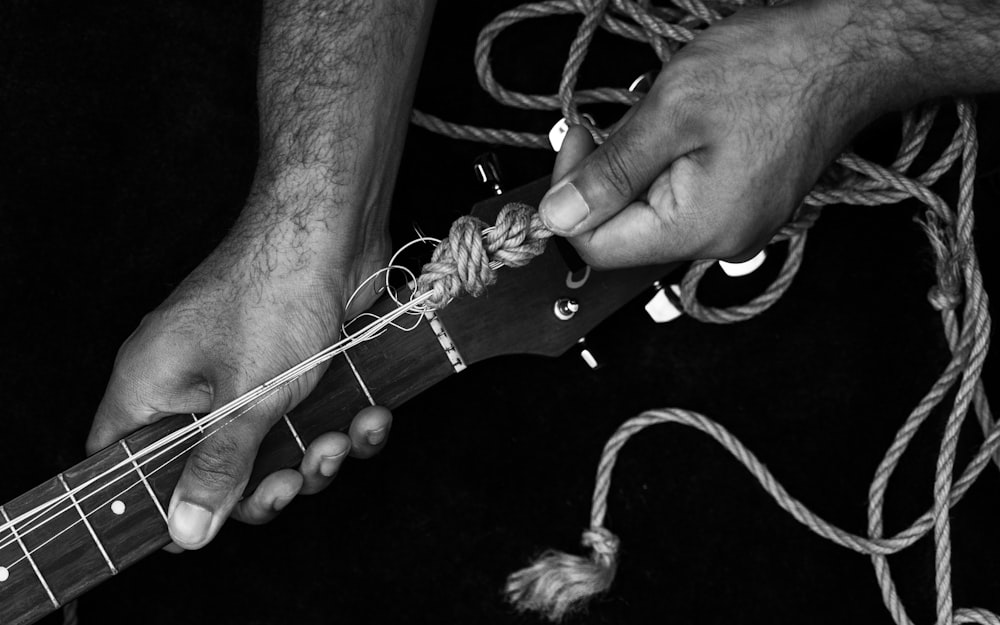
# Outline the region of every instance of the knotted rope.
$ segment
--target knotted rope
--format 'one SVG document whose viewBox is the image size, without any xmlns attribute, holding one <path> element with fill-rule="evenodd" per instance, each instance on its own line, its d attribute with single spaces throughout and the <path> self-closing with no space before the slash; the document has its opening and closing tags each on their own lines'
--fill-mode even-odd
<svg viewBox="0 0 1000 625">
<path fill-rule="evenodd" d="M 535 209 L 524 204 L 510 202 L 501 209 L 493 226 L 489 227 L 481 220 L 472 216 L 463 216 L 452 224 L 448 237 L 435 247 L 431 261 L 423 266 L 414 294 L 432 293 L 426 303 L 432 308 L 442 308 L 455 297 L 463 293 L 479 297 L 496 279 L 496 270 L 501 266 L 516 268 L 524 265 L 544 251 L 546 243 L 553 234 L 543 224 Z"/>
<path fill-rule="evenodd" d="M 1000 616 L 983 608 L 954 608 L 952 591 L 950 508 L 957 504 L 992 460 L 1000 468 L 1000 423 L 994 420 L 981 379 L 990 337 L 991 320 L 973 239 L 973 187 L 977 149 L 974 102 L 964 99 L 954 101 L 959 124 L 946 148 L 922 174 L 909 171 L 924 148 L 940 107 L 935 102 L 903 116 L 901 145 L 892 164 L 881 166 L 848 151 L 831 166 L 833 185 L 820 184 L 804 200 L 794 220 L 779 231 L 771 242 L 788 241 L 789 252 L 778 277 L 761 295 L 745 305 L 728 308 L 706 307 L 697 300 L 698 283 L 715 261 L 695 261 L 681 282 L 681 299 L 685 313 L 708 323 L 732 323 L 760 314 L 776 302 L 787 289 L 801 265 L 807 232 L 828 204 L 885 205 L 914 197 L 927 207 L 920 220 L 936 260 L 937 281 L 928 294 L 929 303 L 940 313 L 951 356 L 940 376 L 909 415 L 876 470 L 868 495 L 867 536 L 849 532 L 823 519 L 786 491 L 760 460 L 723 426 L 703 415 L 680 409 L 650 410 L 625 422 L 606 443 L 598 469 L 589 527 L 582 536 L 589 557 L 547 552 L 529 567 L 510 576 L 506 594 L 519 610 L 536 610 L 556 621 L 611 585 L 618 563 L 618 538 L 604 526 L 611 476 L 619 451 L 631 437 L 652 424 L 679 423 L 707 433 L 745 466 L 777 504 L 810 530 L 839 545 L 870 556 L 885 605 L 898 625 L 913 623 L 896 590 L 887 556 L 905 549 L 931 531 L 935 547 L 936 623 L 977 623 L 1000 625 Z M 514 107 L 542 110 L 560 109 L 569 122 L 586 126 L 600 140 L 610 129 L 598 129 L 578 112 L 578 105 L 602 102 L 633 104 L 639 96 L 622 89 L 575 90 L 576 77 L 597 28 L 650 44 L 663 63 L 700 30 L 749 2 L 730 1 L 709 4 L 696 0 L 673 0 L 677 8 L 651 6 L 648 1 L 610 0 L 544 0 L 504 12 L 482 30 L 476 50 L 476 65 L 481 85 L 499 101 Z M 507 90 L 495 80 L 488 62 L 492 44 L 499 32 L 524 19 L 577 13 L 585 16 L 572 44 L 557 95 L 527 95 Z M 954 391 L 937 458 L 932 507 L 901 532 L 885 537 L 883 517 L 886 490 L 904 452 L 928 417 Z M 498 256 L 508 245 L 499 239 L 479 242 L 479 223 L 463 222 L 441 246 L 417 283 L 420 290 L 432 293 L 438 307 L 463 290 L 477 294 L 495 278 L 485 267 L 507 262 Z M 533 147 L 549 147 L 545 136 L 453 124 L 415 111 L 414 123 L 456 138 Z M 976 454 L 954 480 L 958 436 L 971 409 L 975 412 L 984 436 Z M 955 211 L 931 188 L 956 162 L 960 163 L 958 198 Z M 537 217 L 532 215 L 526 237 L 541 246 L 513 254 L 513 262 L 522 264 L 545 245 Z M 522 224 L 530 221 L 522 207 L 517 209 Z"/>
</svg>

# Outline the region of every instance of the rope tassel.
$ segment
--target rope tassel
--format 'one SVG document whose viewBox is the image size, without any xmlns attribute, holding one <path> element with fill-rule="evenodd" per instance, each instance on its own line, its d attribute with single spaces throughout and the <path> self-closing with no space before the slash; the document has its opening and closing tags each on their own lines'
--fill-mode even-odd
<svg viewBox="0 0 1000 625">
<path fill-rule="evenodd" d="M 532 565 L 510 575 L 505 590 L 506 597 L 518 611 L 536 611 L 553 621 L 559 621 L 567 614 L 585 606 L 589 599 L 608 590 L 612 584 L 617 567 L 618 538 L 605 527 L 593 527 L 583 533 L 582 544 L 590 549 L 590 558 L 554 551 L 545 552 Z"/>
</svg>

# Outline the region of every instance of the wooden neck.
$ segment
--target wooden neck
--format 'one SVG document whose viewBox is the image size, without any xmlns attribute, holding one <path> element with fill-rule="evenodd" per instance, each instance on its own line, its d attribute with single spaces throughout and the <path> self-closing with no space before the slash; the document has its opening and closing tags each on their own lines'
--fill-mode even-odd
<svg viewBox="0 0 1000 625">
<path fill-rule="evenodd" d="M 261 445 L 248 489 L 253 489 L 263 477 L 280 468 L 297 466 L 308 443 L 323 432 L 347 429 L 358 410 L 372 404 L 394 408 L 465 366 L 492 356 L 510 353 L 535 353 L 551 355 L 562 353 L 587 331 L 670 269 L 662 267 L 596 274 L 575 272 L 553 245 L 526 270 L 506 272 L 485 297 L 459 299 L 408 333 L 391 327 L 382 334 L 334 358 L 314 391 L 294 410 L 277 422 Z M 84 485 L 69 498 L 36 515 L 30 515 L 0 532 L 0 623 L 20 625 L 33 622 L 170 542 L 165 512 L 190 448 L 197 439 L 151 459 L 140 452 L 151 444 L 197 420 L 195 415 L 175 415 L 137 432 L 0 507 L 0 522 L 7 523 Z M 483 215 L 489 219 L 505 201 L 537 202 L 548 187 L 547 179 L 506 195 Z M 580 311 L 567 320 L 553 315 L 553 302 L 565 295 L 580 299 Z M 395 303 L 384 300 L 370 311 L 378 315 L 390 311 Z"/>
<path fill-rule="evenodd" d="M 176 415 L 143 429 L 0 507 L 4 524 L 93 480 L 67 501 L 26 519 L 0 535 L 0 623 L 30 623 L 170 542 L 164 513 L 194 439 L 151 460 L 136 452 L 198 419 L 193 415 Z M 278 469 L 298 465 L 307 443 L 323 432 L 346 428 L 359 409 L 372 403 L 394 408 L 464 366 L 455 364 L 428 322 L 409 332 L 393 330 L 336 357 L 310 397 L 275 425 L 261 446 L 248 490 L 253 488 L 266 475 Z"/>
</svg>

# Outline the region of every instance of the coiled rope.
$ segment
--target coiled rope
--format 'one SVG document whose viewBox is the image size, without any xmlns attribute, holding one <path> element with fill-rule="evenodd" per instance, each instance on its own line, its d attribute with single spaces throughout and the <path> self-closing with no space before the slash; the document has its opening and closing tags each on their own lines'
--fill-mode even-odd
<svg viewBox="0 0 1000 625">
<path fill-rule="evenodd" d="M 983 608 L 955 608 L 952 594 L 950 511 L 992 461 L 1000 468 L 1000 425 L 994 419 L 980 378 L 989 346 L 991 320 L 973 239 L 973 186 L 977 148 L 974 101 L 959 98 L 954 103 L 959 123 L 948 145 L 923 173 L 909 172 L 926 143 L 940 107 L 935 102 L 903 115 L 901 145 L 892 164 L 881 166 L 848 151 L 833 163 L 836 184 L 817 186 L 804 200 L 795 218 L 775 235 L 772 241 L 788 241 L 789 251 L 778 278 L 760 295 L 743 306 L 711 308 L 697 301 L 698 283 L 715 261 L 695 261 L 681 283 L 681 299 L 685 313 L 708 323 L 733 323 L 763 313 L 783 295 L 800 267 L 808 229 L 815 223 L 822 207 L 831 204 L 886 205 L 914 197 L 926 207 L 920 221 L 934 252 L 937 281 L 928 294 L 929 303 L 940 313 L 951 356 L 944 370 L 903 424 L 875 472 L 868 494 L 867 535 L 854 534 L 824 520 L 785 490 L 761 461 L 724 427 L 704 415 L 681 409 L 650 410 L 623 423 L 605 445 L 597 474 L 589 528 L 582 534 L 588 557 L 549 552 L 508 579 L 506 594 L 519 610 L 536 610 L 556 621 L 594 595 L 610 588 L 618 562 L 619 539 L 604 526 L 612 471 L 621 449 L 630 438 L 652 424 L 677 423 L 696 428 L 712 437 L 741 462 L 779 506 L 816 534 L 871 558 L 884 603 L 897 625 L 913 623 L 896 590 L 887 556 L 905 549 L 930 532 L 935 546 L 936 623 L 977 623 L 1000 625 L 1000 616 Z M 673 0 L 674 7 L 655 7 L 646 0 L 547 0 L 520 6 L 499 15 L 481 31 L 475 53 L 479 83 L 500 102 L 520 109 L 559 110 L 567 121 L 587 127 L 600 140 L 613 129 L 599 129 L 579 113 L 579 105 L 608 102 L 632 105 L 640 96 L 623 89 L 601 88 L 576 91 L 577 75 L 598 28 L 651 45 L 662 63 L 700 30 L 750 2 L 729 1 L 710 5 L 699 0 Z M 582 13 L 583 19 L 572 43 L 557 95 L 531 95 L 505 89 L 493 76 L 489 61 L 492 44 L 501 31 L 525 19 Z M 889 481 L 918 429 L 953 390 L 954 394 L 937 456 L 932 507 L 896 535 L 884 536 L 883 510 Z M 474 291 L 491 259 L 463 225 L 425 269 L 422 290 L 440 290 L 435 301 L 441 306 L 463 289 Z M 417 125 L 455 138 L 528 147 L 549 147 L 544 135 L 454 124 L 417 111 L 412 119 Z M 972 460 L 955 475 L 958 434 L 971 409 L 976 413 L 984 438 Z M 954 211 L 932 187 L 956 162 L 960 163 L 958 198 Z M 543 233 L 530 229 L 544 247 Z"/>
</svg>

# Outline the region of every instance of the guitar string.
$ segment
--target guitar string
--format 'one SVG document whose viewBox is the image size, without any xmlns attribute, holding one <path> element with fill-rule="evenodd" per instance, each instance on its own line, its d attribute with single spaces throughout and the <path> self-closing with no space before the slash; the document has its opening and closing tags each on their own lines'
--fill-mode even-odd
<svg viewBox="0 0 1000 625">
<path fill-rule="evenodd" d="M 357 334 L 346 337 L 334 345 L 259 386 L 205 417 L 159 440 L 140 451 L 149 452 L 168 445 L 205 425 L 211 425 L 240 408 L 301 375 L 341 352 L 378 335 L 403 314 L 418 314 L 444 307 L 461 292 L 480 293 L 495 280 L 495 272 L 503 266 L 516 267 L 522 266 L 541 253 L 551 233 L 542 224 L 534 209 L 522 204 L 508 204 L 498 213 L 495 225 L 485 227 L 482 221 L 470 216 L 458 219 L 451 227 L 449 245 L 442 245 L 439 239 L 430 262 L 424 265 L 422 278 L 413 281 L 410 299 L 404 305 L 392 294 L 398 306 Z M 66 494 L 26 512 L 0 527 L 1 532 L 39 511 L 39 516 L 103 477 L 95 476 Z M 468 275 L 457 275 L 457 260 L 480 263 L 489 271 Z M 134 461 L 134 457 L 107 470 L 104 476 Z M 411 242 L 396 252 L 390 260 L 393 265 L 401 252 L 415 242 Z M 371 276 L 356 288 L 350 299 L 371 280 Z M 64 510 L 55 513 L 48 521 L 62 514 Z M 29 533 L 47 520 L 24 532 Z M 434 240 L 421 235 L 420 240 Z M 409 276 L 414 276 L 408 269 L 404 269 Z"/>
<path fill-rule="evenodd" d="M 198 420 L 160 439 L 110 468 L 55 498 L 21 514 L 0 525 L 0 533 L 19 525 L 18 532 L 22 537 L 50 522 L 73 507 L 72 503 L 65 508 L 53 511 L 60 503 L 69 501 L 88 487 L 131 465 L 133 461 L 145 465 L 171 450 L 173 445 L 180 445 L 206 427 L 210 427 L 240 409 L 246 408 L 231 420 L 244 415 L 286 384 L 345 351 L 371 339 L 391 324 L 402 315 L 422 310 L 432 294 L 424 293 L 399 306 L 355 334 L 350 335 L 248 392 Z M 113 481 L 76 500 L 83 502 L 111 485 Z M 14 544 L 13 531 L 10 539 L 0 543 L 0 550 Z M 148 458 L 143 458 L 155 451 L 160 452 Z M 47 518 L 39 519 L 48 512 L 52 512 Z M 142 484 L 141 479 L 131 486 Z M 32 521 L 39 521 L 34 526 L 30 525 Z M 252 406 L 246 407 L 250 402 L 255 402 Z M 101 505 L 112 503 L 112 499 Z"/>
</svg>

